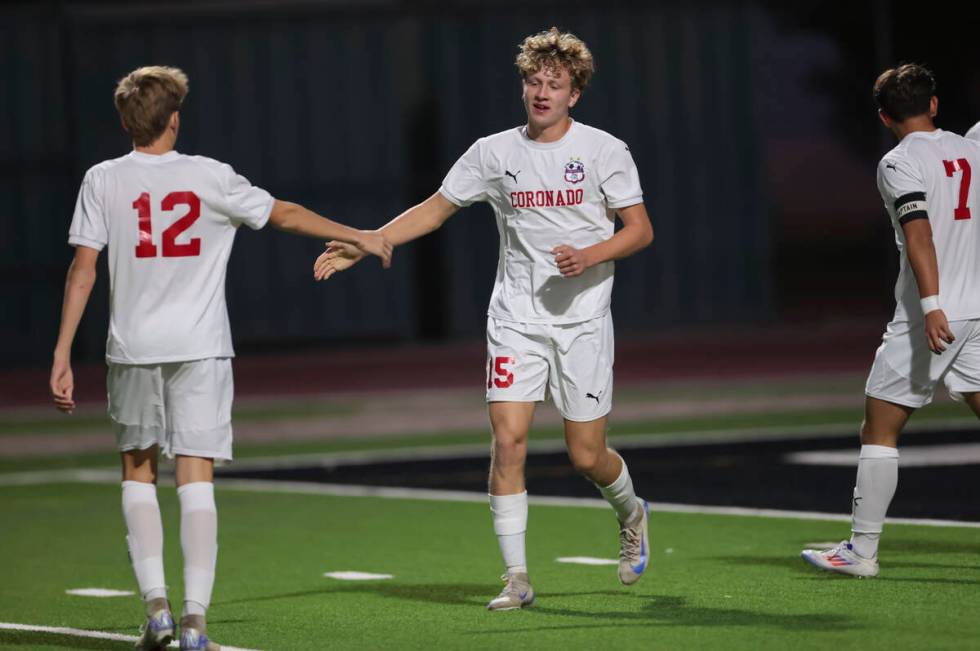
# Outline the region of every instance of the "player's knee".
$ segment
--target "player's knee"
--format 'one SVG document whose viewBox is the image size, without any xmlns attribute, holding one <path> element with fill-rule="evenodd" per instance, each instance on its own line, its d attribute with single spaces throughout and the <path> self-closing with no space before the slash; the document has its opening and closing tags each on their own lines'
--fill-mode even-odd
<svg viewBox="0 0 980 651">
<path fill-rule="evenodd" d="M 508 466 L 523 463 L 526 456 L 526 439 L 502 437 L 503 438 L 495 438 L 494 445 L 493 458 L 496 463 Z"/>
<path fill-rule="evenodd" d="M 123 480 L 155 484 L 157 480 L 157 451 L 155 447 L 147 450 L 137 450 L 124 452 L 122 455 Z"/>
<path fill-rule="evenodd" d="M 525 449 L 527 444 L 527 432 L 520 428 L 511 426 L 508 424 L 499 424 L 494 427 L 493 433 L 495 450 L 507 451 Z"/>
<path fill-rule="evenodd" d="M 585 448 L 571 448 L 569 452 L 570 461 L 577 472 L 586 476 L 590 476 L 594 474 L 598 468 L 600 463 L 602 454 L 605 450 Z"/>
</svg>

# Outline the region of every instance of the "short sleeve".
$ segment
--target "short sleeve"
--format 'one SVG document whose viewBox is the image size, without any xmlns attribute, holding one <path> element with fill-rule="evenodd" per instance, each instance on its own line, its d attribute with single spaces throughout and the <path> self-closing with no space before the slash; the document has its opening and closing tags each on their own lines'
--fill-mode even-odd
<svg viewBox="0 0 980 651">
<path fill-rule="evenodd" d="M 971 140 L 980 141 L 980 122 L 977 122 L 974 126 L 967 131 L 965 135 L 966 138 Z"/>
<path fill-rule="evenodd" d="M 103 177 L 91 168 L 86 174 L 82 182 L 77 199 L 74 213 L 70 227 L 68 243 L 73 246 L 83 246 L 101 251 L 108 243 L 108 229 L 103 198 Z"/>
<path fill-rule="evenodd" d="M 235 172 L 230 165 L 221 164 L 221 172 L 224 189 L 223 201 L 225 208 L 225 212 L 235 226 L 244 224 L 255 230 L 261 229 L 268 221 L 275 199 L 265 190 L 251 184 L 247 178 Z"/>
<path fill-rule="evenodd" d="M 877 174 L 879 191 L 886 208 L 893 212 L 901 225 L 913 220 L 928 217 L 925 183 L 917 166 L 910 161 L 900 156 L 889 155 L 882 159 L 878 166 Z"/>
<path fill-rule="evenodd" d="M 600 157 L 600 187 L 608 208 L 616 209 L 642 203 L 643 195 L 637 168 L 627 145 L 621 141 L 616 140 L 609 145 L 605 147 Z"/>
<path fill-rule="evenodd" d="M 477 140 L 456 162 L 445 177 L 439 191 L 451 202 L 460 207 L 467 206 L 475 202 L 487 200 L 488 194 L 488 186 L 482 158 L 482 140 Z"/>
</svg>

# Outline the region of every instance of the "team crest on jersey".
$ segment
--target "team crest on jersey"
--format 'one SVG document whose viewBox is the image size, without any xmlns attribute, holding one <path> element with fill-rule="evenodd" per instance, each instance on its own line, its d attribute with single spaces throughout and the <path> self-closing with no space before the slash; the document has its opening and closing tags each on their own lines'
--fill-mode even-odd
<svg viewBox="0 0 980 651">
<path fill-rule="evenodd" d="M 585 173 L 584 164 L 578 158 L 572 158 L 569 162 L 565 164 L 564 171 L 564 177 L 567 182 L 572 183 L 579 183 L 583 181 L 585 177 Z"/>
</svg>

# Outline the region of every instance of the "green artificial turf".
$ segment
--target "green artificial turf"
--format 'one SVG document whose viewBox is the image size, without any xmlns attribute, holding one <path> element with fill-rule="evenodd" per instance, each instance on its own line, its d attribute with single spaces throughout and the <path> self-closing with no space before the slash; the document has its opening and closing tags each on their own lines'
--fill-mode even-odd
<svg viewBox="0 0 980 651">
<path fill-rule="evenodd" d="M 483 605 L 499 591 L 501 566 L 488 510 L 485 504 L 249 492 L 219 486 L 219 575 L 209 616 L 211 637 L 224 644 L 261 649 L 556 649 L 963 649 L 980 641 L 980 529 L 889 526 L 881 548 L 882 576 L 869 581 L 820 574 L 799 560 L 799 549 L 809 542 L 838 540 L 846 534 L 847 523 L 653 512 L 650 573 L 630 589 L 618 584 L 614 568 L 558 564 L 556 556 L 616 557 L 617 544 L 615 516 L 604 509 L 530 506 L 528 562 L 539 601 L 528 610 L 489 614 Z M 0 488 L 0 621 L 72 627 L 135 634 L 142 608 L 136 597 L 93 599 L 65 595 L 65 589 L 88 587 L 135 589 L 126 554 L 118 485 L 57 484 Z M 0 649 L 128 649 L 131 644 L 0 630 Z M 172 601 L 179 604 L 181 585 L 177 505 L 172 486 L 159 491 L 166 533 L 166 561 Z M 324 571 L 353 570 L 394 574 L 394 580 L 353 583 L 323 578 Z"/>
</svg>

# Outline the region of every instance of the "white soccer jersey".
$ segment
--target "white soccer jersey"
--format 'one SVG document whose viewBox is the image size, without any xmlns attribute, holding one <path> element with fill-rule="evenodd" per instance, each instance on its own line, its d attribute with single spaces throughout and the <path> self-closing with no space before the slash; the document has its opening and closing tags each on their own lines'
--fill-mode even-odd
<svg viewBox="0 0 980 651">
<path fill-rule="evenodd" d="M 980 141 L 980 122 L 978 122 L 966 132 L 965 137 L 973 140 Z"/>
<path fill-rule="evenodd" d="M 478 140 L 451 168 L 439 191 L 455 205 L 466 206 L 477 201 L 488 201 L 494 210 L 500 238 L 498 267 L 488 315 L 504 321 L 558 324 L 583 322 L 608 313 L 615 269 L 612 260 L 595 266 L 574 278 L 562 278 L 551 250 L 562 243 L 581 249 L 611 238 L 614 233 L 614 216 L 610 211 L 643 202 L 638 172 L 626 144 L 601 130 L 575 122 L 560 140 L 542 144 L 529 139 L 524 128 L 516 128 Z"/>
<path fill-rule="evenodd" d="M 228 165 L 204 157 L 183 155 L 173 151 L 160 156 L 135 152 L 91 167 L 83 180 L 69 234 L 69 244 L 97 249 L 109 246 L 110 318 L 106 354 L 108 362 L 126 364 L 150 364 L 234 356 L 225 299 L 226 268 L 237 227 L 244 223 L 257 230 L 267 222 L 274 201 L 267 191 L 253 186 Z"/>
<path fill-rule="evenodd" d="M 895 290 L 896 304 L 894 322 L 923 320 L 917 284 L 907 256 L 902 224 L 916 218 L 928 218 L 938 259 L 940 304 L 949 320 L 980 318 L 980 183 L 980 143 L 938 129 L 931 132 L 911 132 L 879 162 L 877 176 L 879 190 L 896 232 L 896 242 L 900 255 L 900 270 Z"/>
</svg>

